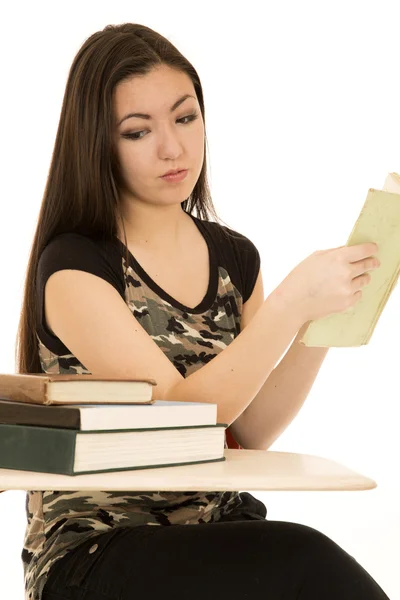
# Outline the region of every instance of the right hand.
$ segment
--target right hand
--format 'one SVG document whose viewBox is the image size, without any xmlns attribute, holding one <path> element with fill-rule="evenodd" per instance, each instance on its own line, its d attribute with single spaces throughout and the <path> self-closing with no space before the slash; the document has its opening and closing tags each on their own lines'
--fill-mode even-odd
<svg viewBox="0 0 400 600">
<path fill-rule="evenodd" d="M 349 246 L 342 246 L 337 248 L 316 251 L 299 263 L 287 276 L 275 290 L 280 302 L 287 303 L 301 317 L 302 322 L 319 319 L 334 313 L 340 313 L 355 305 L 362 297 L 362 288 L 370 282 L 371 276 L 365 272 L 379 267 L 379 260 L 372 255 L 378 251 L 377 244 L 370 242 Z"/>
</svg>

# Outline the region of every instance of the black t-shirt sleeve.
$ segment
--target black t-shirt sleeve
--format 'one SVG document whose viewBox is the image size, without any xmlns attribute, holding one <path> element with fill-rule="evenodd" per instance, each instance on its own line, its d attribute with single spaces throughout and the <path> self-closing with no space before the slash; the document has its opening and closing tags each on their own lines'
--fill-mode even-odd
<svg viewBox="0 0 400 600">
<path fill-rule="evenodd" d="M 234 238 L 231 238 L 231 244 L 234 250 L 235 262 L 237 265 L 240 273 L 241 289 L 243 304 L 250 298 L 254 288 L 260 269 L 261 263 L 260 254 L 254 243 L 244 235 L 225 226 L 222 227 Z"/>
<path fill-rule="evenodd" d="M 244 256 L 245 266 L 245 285 L 243 299 L 243 304 L 250 298 L 254 288 L 260 269 L 260 255 L 258 250 L 252 241 L 245 237 L 246 241 L 245 245 L 246 249 Z"/>
<path fill-rule="evenodd" d="M 48 328 L 45 320 L 44 305 L 44 291 L 46 283 L 50 276 L 57 271 L 67 269 L 81 270 L 100 277 L 112 285 L 124 299 L 124 284 L 122 266 L 118 261 L 113 253 L 107 253 L 106 249 L 98 242 L 86 236 L 75 233 L 63 233 L 52 239 L 43 250 L 39 259 L 36 279 L 38 336 L 51 351 L 58 354 L 68 352 L 68 350 L 58 337 L 54 336 Z"/>
</svg>

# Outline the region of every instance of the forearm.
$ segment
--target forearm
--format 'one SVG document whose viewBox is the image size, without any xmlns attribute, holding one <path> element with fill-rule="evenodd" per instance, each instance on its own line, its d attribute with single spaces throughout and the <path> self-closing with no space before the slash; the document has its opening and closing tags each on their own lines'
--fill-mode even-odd
<svg viewBox="0 0 400 600">
<path fill-rule="evenodd" d="M 273 370 L 257 394 L 244 412 L 242 419 L 243 423 L 241 427 L 242 437 L 242 445 L 249 449 L 268 449 L 293 420 L 304 403 L 318 374 L 329 348 L 309 347 L 301 345 L 299 341 L 303 336 L 309 321 L 301 327 L 287 352 L 280 362 Z"/>
<path fill-rule="evenodd" d="M 167 400 L 217 403 L 217 422 L 229 425 L 239 417 L 252 401 L 293 339 L 302 321 L 291 309 L 285 309 L 273 292 L 256 313 L 248 325 L 227 347 L 204 366 L 180 382 L 169 391 Z"/>
</svg>

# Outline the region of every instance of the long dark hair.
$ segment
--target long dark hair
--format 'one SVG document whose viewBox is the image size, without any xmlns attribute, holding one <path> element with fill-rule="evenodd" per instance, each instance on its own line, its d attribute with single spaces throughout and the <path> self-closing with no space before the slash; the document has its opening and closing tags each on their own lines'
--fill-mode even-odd
<svg viewBox="0 0 400 600">
<path fill-rule="evenodd" d="M 192 80 L 205 124 L 205 113 L 202 87 L 197 73 L 192 65 L 169 40 L 153 30 L 141 24 L 124 23 L 117 25 L 107 25 L 104 29 L 93 34 L 85 41 L 74 59 L 68 76 L 51 163 L 26 271 L 21 312 L 17 334 L 15 359 L 17 373 L 42 373 L 38 350 L 36 332 L 37 322 L 36 273 L 41 252 L 53 237 L 64 232 L 73 232 L 110 239 L 118 234 L 117 215 L 119 215 L 127 247 L 125 228 L 120 209 L 119 192 L 121 185 L 119 167 L 112 139 L 113 131 L 113 90 L 117 84 L 136 75 L 144 75 L 163 64 L 186 73 Z M 182 209 L 191 215 L 196 207 L 198 217 L 204 220 L 221 222 L 213 205 L 207 179 L 206 146 L 207 141 L 205 135 L 204 161 L 202 170 L 191 194 L 181 205 Z"/>
</svg>

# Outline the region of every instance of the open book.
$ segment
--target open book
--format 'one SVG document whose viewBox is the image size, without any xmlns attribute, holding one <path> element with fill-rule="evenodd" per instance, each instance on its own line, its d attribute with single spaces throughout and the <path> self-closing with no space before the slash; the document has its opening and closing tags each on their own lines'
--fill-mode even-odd
<svg viewBox="0 0 400 600">
<path fill-rule="evenodd" d="M 383 190 L 369 189 L 365 203 L 349 237 L 346 245 L 350 246 L 367 242 L 374 242 L 378 244 L 378 251 L 376 255 L 380 261 L 380 268 L 369 272 L 371 280 L 362 291 L 362 298 L 356 305 L 340 313 L 332 314 L 317 320 L 311 321 L 300 343 L 306 346 L 329 347 L 355 347 L 368 344 L 382 312 L 398 280 L 400 272 L 400 175 L 391 172 L 386 179 Z"/>
</svg>

